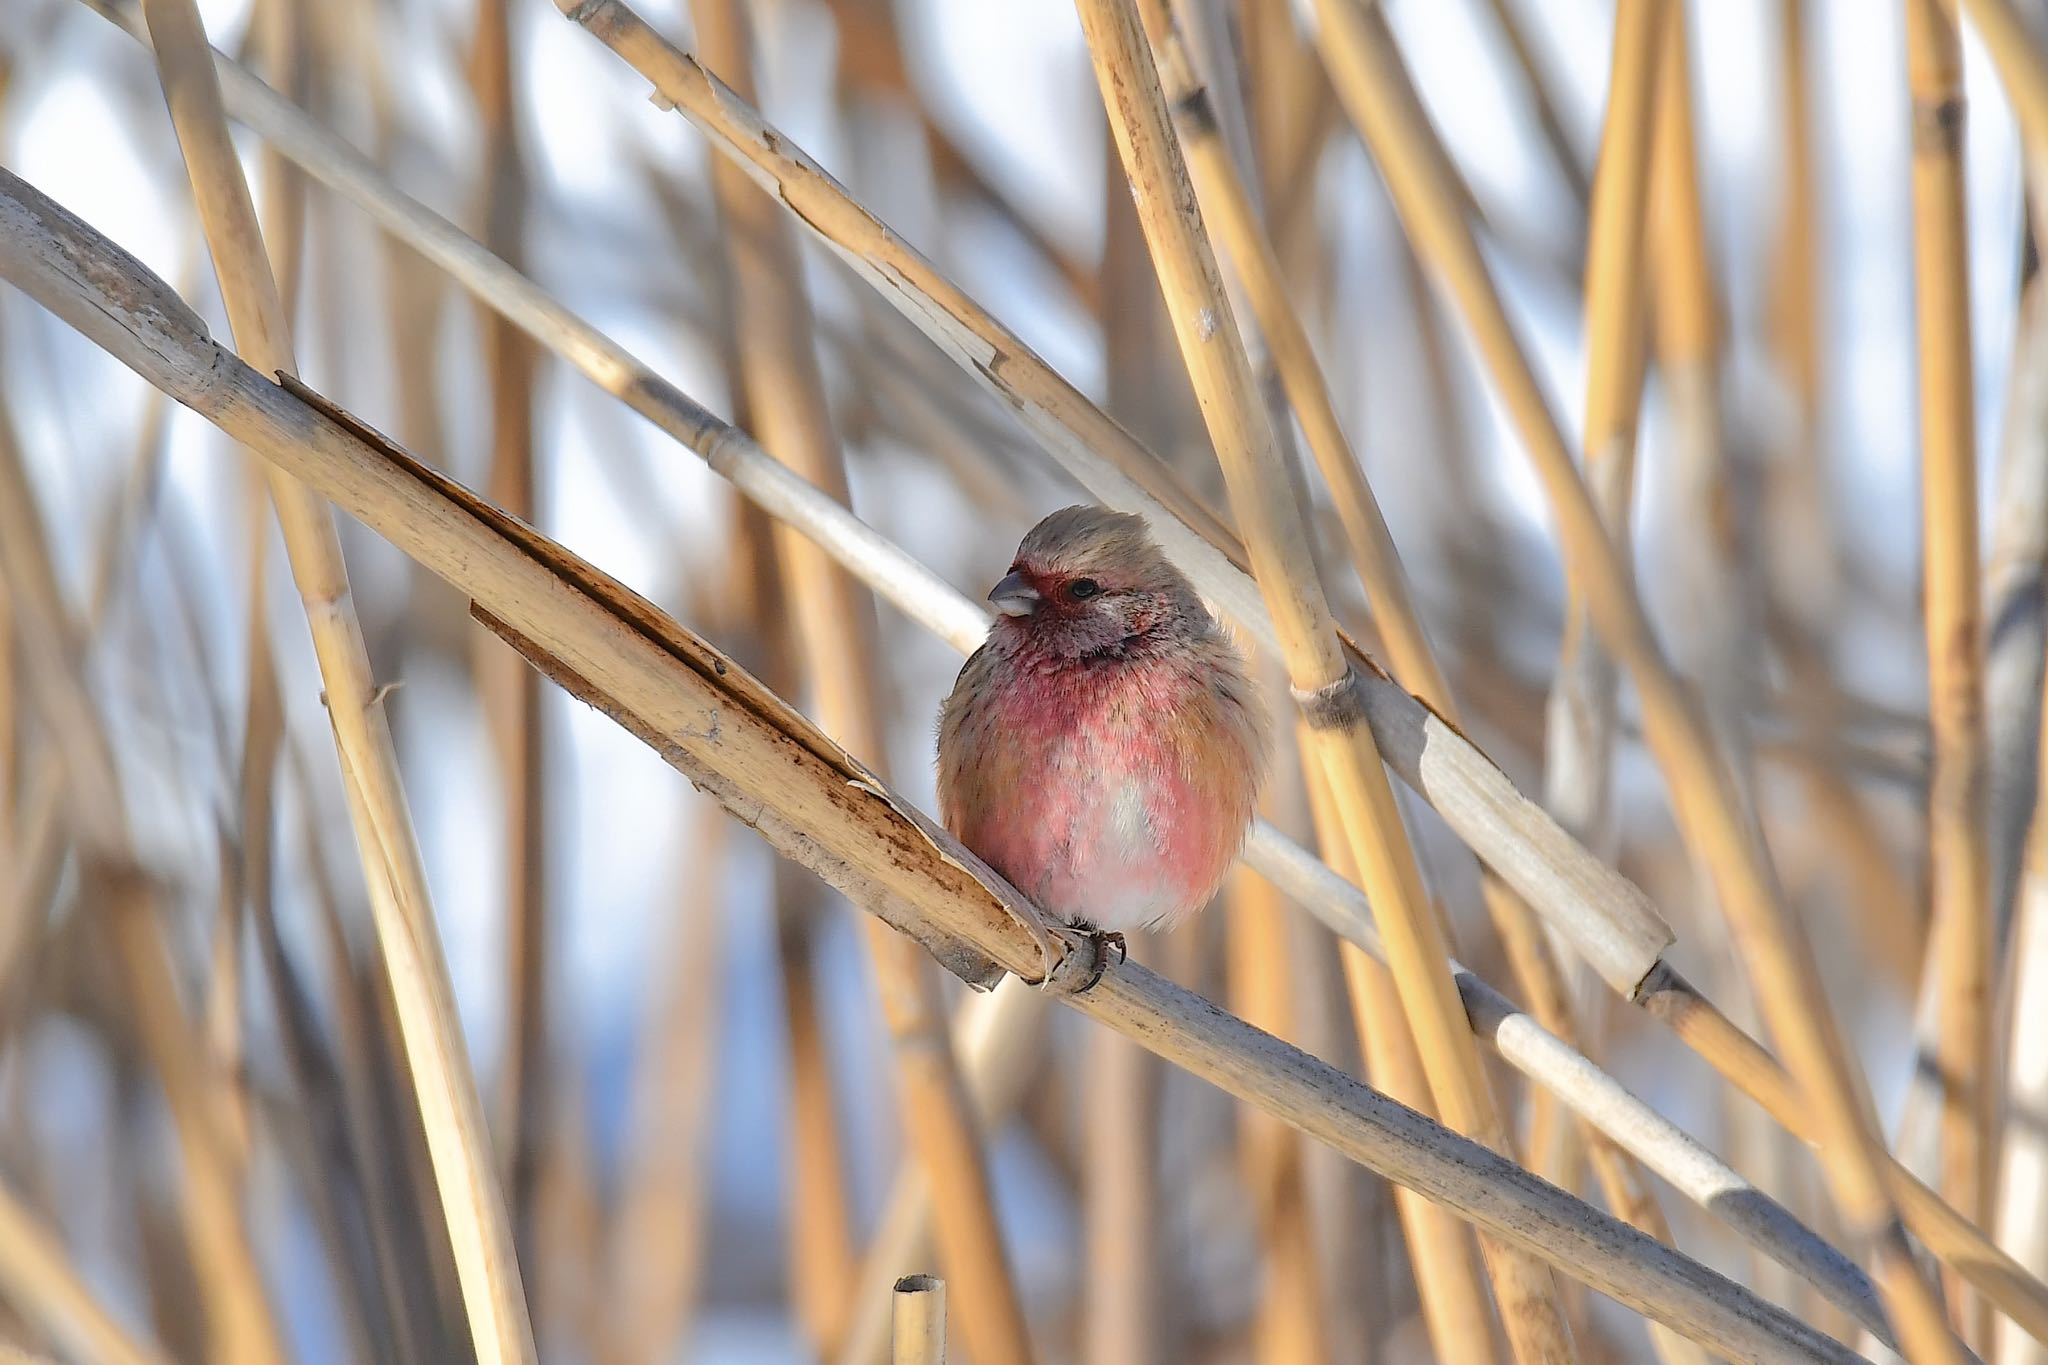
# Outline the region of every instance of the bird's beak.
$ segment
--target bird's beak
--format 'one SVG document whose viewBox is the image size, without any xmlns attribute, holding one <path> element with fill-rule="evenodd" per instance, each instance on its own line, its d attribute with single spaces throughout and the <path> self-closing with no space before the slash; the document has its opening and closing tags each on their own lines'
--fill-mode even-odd
<svg viewBox="0 0 2048 1365">
<path fill-rule="evenodd" d="M 999 581 L 988 595 L 988 600 L 1004 615 L 1015 617 L 1027 616 L 1033 613 L 1043 597 L 1021 572 L 1011 572 Z"/>
</svg>

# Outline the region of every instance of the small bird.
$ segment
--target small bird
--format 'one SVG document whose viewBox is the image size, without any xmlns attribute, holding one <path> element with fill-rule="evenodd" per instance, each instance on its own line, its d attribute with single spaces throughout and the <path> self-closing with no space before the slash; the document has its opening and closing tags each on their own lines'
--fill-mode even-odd
<svg viewBox="0 0 2048 1365">
<path fill-rule="evenodd" d="M 1268 728 L 1239 654 L 1186 579 L 1156 546 L 1142 517 L 1079 505 L 1051 513 L 1025 536 L 1008 571 L 987 596 L 999 613 L 984 644 L 968 659 L 940 713 L 937 803 L 944 826 L 1049 916 L 1121 946 L 1124 931 L 1175 926 L 1207 903 L 1242 847 L 1268 757 Z"/>
</svg>

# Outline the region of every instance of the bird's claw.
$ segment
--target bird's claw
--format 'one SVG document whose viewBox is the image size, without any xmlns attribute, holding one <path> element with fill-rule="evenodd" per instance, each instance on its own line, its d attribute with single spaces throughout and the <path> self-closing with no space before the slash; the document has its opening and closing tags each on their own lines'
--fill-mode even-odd
<svg viewBox="0 0 2048 1365">
<path fill-rule="evenodd" d="M 1061 996 L 1083 995 L 1099 984 L 1112 965 L 1121 965 L 1129 959 L 1126 938 L 1121 932 L 1100 930 L 1088 927 L 1062 925 L 1053 931 L 1068 947 L 1035 984 L 1046 993 Z M 1112 947 L 1116 956 L 1113 964 L 1110 955 Z"/>
</svg>

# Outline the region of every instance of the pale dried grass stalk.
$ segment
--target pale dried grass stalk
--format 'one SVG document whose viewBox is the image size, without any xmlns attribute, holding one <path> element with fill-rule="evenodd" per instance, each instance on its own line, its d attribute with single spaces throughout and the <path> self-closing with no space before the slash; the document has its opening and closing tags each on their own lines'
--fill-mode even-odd
<svg viewBox="0 0 2048 1365">
<path fill-rule="evenodd" d="M 1971 1219 L 1987 1226 L 1991 1213 L 1995 1077 L 1991 972 L 1993 939 L 1985 825 L 1987 780 L 1973 377 L 1962 153 L 1963 115 L 1961 38 L 1955 15 L 1937 0 L 1905 0 L 1908 81 L 1912 104 L 1912 185 L 1919 372 L 1924 591 L 1932 762 L 1927 813 L 1931 898 L 1928 971 L 1937 981 L 1938 1032 L 1933 1056 L 1940 1072 L 1941 1189 L 1949 1204 Z M 1980 1343 L 1987 1326 L 1966 1303 L 1964 1282 L 1948 1276 L 1950 1314 Z"/>
<path fill-rule="evenodd" d="M 455 1251 L 475 1350 L 482 1362 L 532 1361 L 533 1345 L 507 1218 L 494 1181 L 481 1110 L 453 1005 L 452 993 L 385 718 L 349 594 L 347 575 L 330 512 L 315 496 L 283 476 L 274 476 L 272 494 L 314 638 L 382 949 L 387 959 L 442 1206 Z M 205 232 L 238 345 L 269 373 L 294 369 L 290 334 L 241 170 L 228 135 L 210 49 L 193 0 L 150 0 L 144 11 Z"/>
</svg>

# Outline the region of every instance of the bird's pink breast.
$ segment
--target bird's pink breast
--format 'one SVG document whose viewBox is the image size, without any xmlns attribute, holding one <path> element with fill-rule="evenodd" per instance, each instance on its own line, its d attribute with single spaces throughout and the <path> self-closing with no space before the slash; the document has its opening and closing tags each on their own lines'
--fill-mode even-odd
<svg viewBox="0 0 2048 1365">
<path fill-rule="evenodd" d="M 1199 672 L 1157 661 L 1136 665 L 1026 673 L 999 682 L 982 702 L 988 711 L 969 727 L 971 752 L 963 755 L 962 788 L 972 795 L 958 821 L 963 841 L 1052 915 L 1108 929 L 1125 930 L 1173 922 L 1199 908 L 1212 893 L 1241 845 L 1256 784 L 1255 761 L 1218 721 L 1215 697 Z"/>
</svg>

